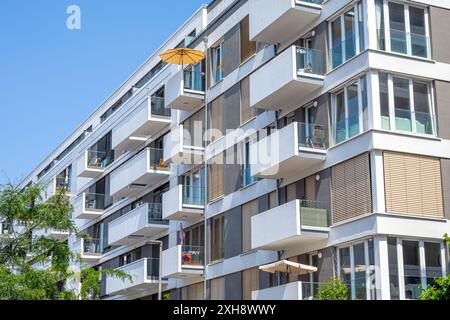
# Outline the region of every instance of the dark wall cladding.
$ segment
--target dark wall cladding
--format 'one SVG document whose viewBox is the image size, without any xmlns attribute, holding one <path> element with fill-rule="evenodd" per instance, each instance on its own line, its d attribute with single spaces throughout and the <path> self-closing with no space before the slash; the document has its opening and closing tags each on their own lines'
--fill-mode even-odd
<svg viewBox="0 0 450 320">
<path fill-rule="evenodd" d="M 239 24 L 238 24 L 225 34 L 224 39 L 224 77 L 228 76 L 232 72 L 239 67 L 240 63 L 240 28 Z"/>
<path fill-rule="evenodd" d="M 449 35 L 448 33 L 450 29 L 450 10 L 436 7 L 430 5 L 429 10 L 430 19 L 429 17 L 430 25 L 431 44 L 432 50 L 432 58 L 437 61 L 446 63 L 450 63 L 450 46 Z"/>
<path fill-rule="evenodd" d="M 450 122 L 450 107 L 449 109 L 450 101 L 450 83 L 441 81 L 435 81 L 435 93 L 437 126 L 438 128 L 438 136 L 441 138 L 450 139 L 450 126 L 448 125 Z"/>
<path fill-rule="evenodd" d="M 237 272 L 235 273 L 226 275 L 225 278 L 225 299 L 228 300 L 242 300 L 243 298 L 242 287 L 242 272 Z"/>
<path fill-rule="evenodd" d="M 238 206 L 224 213 L 225 218 L 224 233 L 224 258 L 227 259 L 241 254 L 242 250 L 242 211 L 241 206 Z"/>
<path fill-rule="evenodd" d="M 225 130 L 232 130 L 236 129 L 240 127 L 240 104 L 241 100 L 240 95 L 240 83 L 238 83 L 229 89 L 224 93 L 224 110 L 223 108 L 224 116 L 224 126 Z"/>
</svg>

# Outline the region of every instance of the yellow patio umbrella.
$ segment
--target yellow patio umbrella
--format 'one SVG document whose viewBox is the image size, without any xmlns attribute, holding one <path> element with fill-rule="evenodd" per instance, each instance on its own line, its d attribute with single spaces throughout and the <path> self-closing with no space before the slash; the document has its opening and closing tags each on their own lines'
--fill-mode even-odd
<svg viewBox="0 0 450 320">
<path fill-rule="evenodd" d="M 169 63 L 181 65 L 194 64 L 204 59 L 205 57 L 204 53 L 198 50 L 187 48 L 175 48 L 177 49 L 172 49 L 164 51 L 160 56 L 163 61 Z"/>
</svg>

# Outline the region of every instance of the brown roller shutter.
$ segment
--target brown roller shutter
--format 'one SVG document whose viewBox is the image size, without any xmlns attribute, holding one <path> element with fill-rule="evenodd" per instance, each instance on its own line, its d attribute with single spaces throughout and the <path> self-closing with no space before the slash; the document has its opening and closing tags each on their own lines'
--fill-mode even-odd
<svg viewBox="0 0 450 320">
<path fill-rule="evenodd" d="M 443 204 L 440 160 L 436 158 L 409 154 L 390 152 L 384 152 L 384 170 L 386 202 L 386 208 L 387 212 L 428 216 L 443 217 Z"/>
<path fill-rule="evenodd" d="M 362 215 L 367 214 L 372 212 L 371 182 L 370 173 L 370 166 L 369 155 L 366 153 L 337 165 L 332 168 L 332 196 L 333 218 L 333 224 L 334 224 Z"/>
</svg>

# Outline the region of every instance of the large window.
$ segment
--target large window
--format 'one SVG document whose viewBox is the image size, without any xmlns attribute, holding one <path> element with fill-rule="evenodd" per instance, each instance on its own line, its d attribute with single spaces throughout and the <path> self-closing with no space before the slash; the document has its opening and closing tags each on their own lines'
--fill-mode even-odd
<svg viewBox="0 0 450 320">
<path fill-rule="evenodd" d="M 358 2 L 350 9 L 333 20 L 329 24 L 329 31 L 330 37 L 329 42 L 331 50 L 331 68 L 333 69 L 340 65 L 365 49 L 364 27 L 363 14 L 363 7 L 361 2 Z"/>
<path fill-rule="evenodd" d="M 388 241 L 391 290 L 391 299 L 417 299 L 421 293 L 421 287 L 424 288 L 433 283 L 434 279 L 443 276 L 446 271 L 445 264 L 445 247 L 443 242 L 424 241 L 420 240 L 402 239 L 389 238 Z"/>
<path fill-rule="evenodd" d="M 378 49 L 425 58 L 430 58 L 429 42 L 428 14 L 427 9 L 396 2 L 384 0 L 376 0 L 376 11 L 377 39 Z"/>
<path fill-rule="evenodd" d="M 395 130 L 420 134 L 435 135 L 435 125 L 433 107 L 433 89 L 431 83 L 416 80 L 383 73 L 379 73 L 381 120 L 382 129 L 389 130 Z"/>
<path fill-rule="evenodd" d="M 376 298 L 375 281 L 375 269 L 374 248 L 373 239 L 368 239 L 368 240 L 339 249 L 338 259 L 339 273 L 339 278 L 349 287 L 349 298 L 356 300 L 368 300 Z"/>
<path fill-rule="evenodd" d="M 368 115 L 367 108 L 367 91 L 366 76 L 365 76 L 347 86 L 333 96 L 333 129 L 334 145 L 345 141 L 356 135 L 360 134 L 363 130 L 367 129 L 367 119 Z"/>
</svg>

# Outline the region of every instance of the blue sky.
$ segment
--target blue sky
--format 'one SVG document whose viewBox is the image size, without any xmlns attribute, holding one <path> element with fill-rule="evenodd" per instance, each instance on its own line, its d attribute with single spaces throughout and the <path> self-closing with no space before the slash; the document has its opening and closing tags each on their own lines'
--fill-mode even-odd
<svg viewBox="0 0 450 320">
<path fill-rule="evenodd" d="M 169 1 L 147 0 L 1 0 L 0 5 L 0 149 L 0 183 L 10 180 L 17 182 L 32 170 L 97 107 L 115 89 L 170 35 L 207 0 L 173 0 Z M 66 10 L 69 5 L 78 5 L 81 10 L 81 30 L 67 30 L 66 23 L 68 16 Z"/>
</svg>

